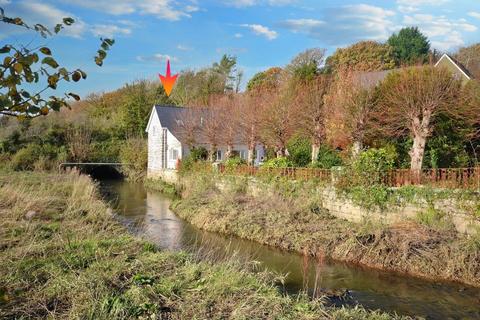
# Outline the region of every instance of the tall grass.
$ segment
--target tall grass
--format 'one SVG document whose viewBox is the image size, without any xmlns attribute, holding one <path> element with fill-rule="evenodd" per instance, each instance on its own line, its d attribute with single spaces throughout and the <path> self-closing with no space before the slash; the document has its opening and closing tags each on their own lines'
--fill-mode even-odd
<svg viewBox="0 0 480 320">
<path fill-rule="evenodd" d="M 0 259 L 2 266 L 0 277 L 0 318 L 13 319 L 29 318 L 106 319 L 390 319 L 389 315 L 376 312 L 368 312 L 361 308 L 349 309 L 344 308 L 334 309 L 327 308 L 318 300 L 311 301 L 303 295 L 293 298 L 280 294 L 271 276 L 267 273 L 252 273 L 250 269 L 223 260 L 214 264 L 184 252 L 175 253 L 158 250 L 154 245 L 129 235 L 123 227 L 115 223 L 106 205 L 97 196 L 95 185 L 87 177 L 73 173 L 61 175 L 38 173 L 18 173 L 0 172 Z"/>
</svg>

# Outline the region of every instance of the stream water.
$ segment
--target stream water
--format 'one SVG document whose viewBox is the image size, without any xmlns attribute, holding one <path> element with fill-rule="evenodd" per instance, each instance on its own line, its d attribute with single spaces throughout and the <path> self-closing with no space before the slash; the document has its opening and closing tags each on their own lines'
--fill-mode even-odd
<svg viewBox="0 0 480 320">
<path fill-rule="evenodd" d="M 160 193 L 146 191 L 142 185 L 117 180 L 101 182 L 101 190 L 106 200 L 110 201 L 115 212 L 121 221 L 142 234 L 162 248 L 170 250 L 179 250 L 215 252 L 219 255 L 228 255 L 235 254 L 240 258 L 257 261 L 263 267 L 286 276 L 283 289 L 292 294 L 304 289 L 314 295 L 317 288 L 330 292 L 341 292 L 348 290 L 350 299 L 336 301 L 336 304 L 359 304 L 369 309 L 378 309 L 399 314 L 420 316 L 430 319 L 480 319 L 480 289 L 463 286 L 459 284 L 444 282 L 436 282 L 339 263 L 327 262 L 319 263 L 314 260 L 309 260 L 297 254 L 285 252 L 253 242 L 211 233 L 198 229 L 176 216 L 169 208 L 171 200 Z"/>
</svg>

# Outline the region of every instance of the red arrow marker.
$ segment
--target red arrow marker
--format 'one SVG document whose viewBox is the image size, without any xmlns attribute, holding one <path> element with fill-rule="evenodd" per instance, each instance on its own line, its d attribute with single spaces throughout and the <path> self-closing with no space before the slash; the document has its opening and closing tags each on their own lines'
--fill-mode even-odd
<svg viewBox="0 0 480 320">
<path fill-rule="evenodd" d="M 168 58 L 167 60 L 166 75 L 164 76 L 160 74 L 159 75 L 160 80 L 162 84 L 167 95 L 168 96 L 169 96 L 172 90 L 176 80 L 178 76 L 178 74 L 176 74 L 172 76 L 171 74 L 170 67 L 170 62 Z"/>
</svg>

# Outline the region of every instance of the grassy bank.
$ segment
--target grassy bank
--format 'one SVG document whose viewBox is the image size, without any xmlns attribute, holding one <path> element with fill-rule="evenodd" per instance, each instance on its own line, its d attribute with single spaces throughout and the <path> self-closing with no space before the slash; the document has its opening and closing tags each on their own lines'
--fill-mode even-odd
<svg viewBox="0 0 480 320">
<path fill-rule="evenodd" d="M 289 297 L 281 294 L 274 284 L 273 277 L 267 273 L 255 273 L 233 262 L 210 263 L 188 254 L 159 251 L 151 244 L 128 234 L 124 228 L 115 222 L 105 203 L 98 199 L 95 186 L 87 177 L 74 174 L 57 175 L 33 173 L 0 173 L 0 260 L 3 264 L 0 279 L 0 318 L 14 319 L 23 318 L 114 319 L 138 318 L 145 319 L 379 319 L 391 319 L 388 315 L 366 311 L 360 308 L 350 309 L 331 309 L 322 305 L 320 301 L 310 301 L 303 296 Z"/>
<path fill-rule="evenodd" d="M 215 185 L 213 176 L 204 174 L 184 178 L 183 199 L 176 202 L 173 209 L 178 215 L 205 230 L 227 234 L 233 234 L 240 237 L 287 250 L 314 255 L 323 255 L 337 260 L 434 279 L 453 280 L 480 287 L 480 236 L 466 238 L 449 229 L 434 228 L 418 221 L 407 221 L 393 225 L 382 225 L 367 221 L 357 224 L 333 217 L 321 206 L 322 200 L 315 191 L 316 185 L 312 182 L 302 182 L 296 183 L 272 179 L 266 189 L 259 188 L 258 194 L 254 197 L 246 193 L 246 179 L 230 177 L 225 190 L 219 191 Z"/>
</svg>

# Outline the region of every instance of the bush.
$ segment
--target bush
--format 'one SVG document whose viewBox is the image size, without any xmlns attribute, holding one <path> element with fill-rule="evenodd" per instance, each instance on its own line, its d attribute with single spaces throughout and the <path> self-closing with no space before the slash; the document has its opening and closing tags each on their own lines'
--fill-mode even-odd
<svg viewBox="0 0 480 320">
<path fill-rule="evenodd" d="M 232 169 L 242 165 L 245 165 L 246 163 L 247 162 L 239 157 L 232 157 L 226 160 L 225 160 L 224 164 L 227 169 Z"/>
<path fill-rule="evenodd" d="M 267 168 L 280 168 L 293 167 L 293 164 L 288 158 L 284 157 L 278 157 L 280 158 L 275 158 L 265 161 L 262 165 L 262 167 Z"/>
<path fill-rule="evenodd" d="M 145 175 L 148 161 L 147 144 L 145 140 L 140 138 L 133 138 L 126 141 L 123 145 L 120 150 L 120 159 L 122 163 L 129 164 L 122 166 L 122 172 L 126 175 L 128 179 L 135 181 L 142 179 Z"/>
<path fill-rule="evenodd" d="M 188 157 L 193 161 L 207 160 L 208 158 L 208 152 L 206 148 L 202 147 L 192 147 L 190 150 L 189 156 Z"/>
<path fill-rule="evenodd" d="M 13 170 L 35 170 L 35 162 L 39 159 L 41 154 L 40 149 L 37 145 L 33 144 L 28 144 L 27 146 L 21 149 L 12 157 L 11 163 Z"/>
<path fill-rule="evenodd" d="M 287 144 L 287 149 L 289 154 L 288 159 L 292 162 L 293 166 L 298 167 L 303 167 L 308 165 L 311 161 L 311 149 L 312 147 L 309 139 L 297 135 L 290 139 Z"/>
<path fill-rule="evenodd" d="M 394 168 L 397 157 L 396 151 L 392 148 L 372 148 L 363 152 L 356 158 L 352 164 L 352 167 L 354 175 L 357 180 L 357 184 L 364 185 L 374 185 L 381 184 L 386 171 Z"/>
<path fill-rule="evenodd" d="M 339 154 L 339 152 L 331 148 L 330 146 L 326 145 L 321 145 L 318 156 L 317 161 L 312 164 L 311 166 L 317 168 L 330 169 L 335 166 L 339 166 L 343 165 L 343 163 L 342 159 Z"/>
</svg>

